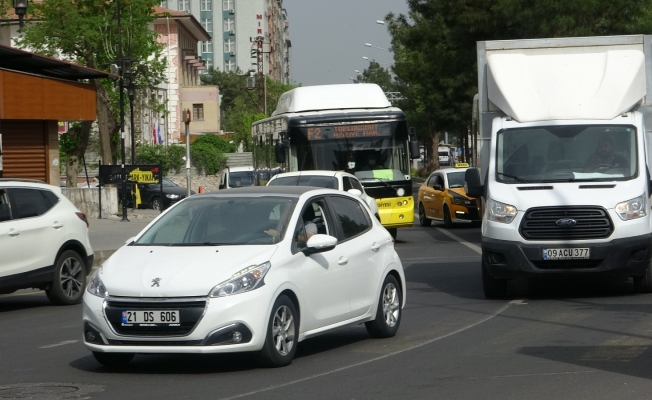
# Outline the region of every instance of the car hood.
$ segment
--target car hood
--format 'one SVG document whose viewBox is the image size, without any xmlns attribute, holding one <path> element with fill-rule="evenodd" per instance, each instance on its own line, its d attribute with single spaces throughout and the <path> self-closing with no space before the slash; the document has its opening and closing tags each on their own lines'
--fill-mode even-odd
<svg viewBox="0 0 652 400">
<path fill-rule="evenodd" d="M 111 296 L 141 297 L 165 297 L 206 296 L 214 286 L 229 279 L 237 272 L 251 265 L 257 265 L 269 261 L 276 250 L 278 246 L 244 246 L 194 246 L 190 247 L 154 246 L 123 246 L 102 265 L 101 279 Z M 158 286 L 154 283 L 158 277 Z"/>
</svg>

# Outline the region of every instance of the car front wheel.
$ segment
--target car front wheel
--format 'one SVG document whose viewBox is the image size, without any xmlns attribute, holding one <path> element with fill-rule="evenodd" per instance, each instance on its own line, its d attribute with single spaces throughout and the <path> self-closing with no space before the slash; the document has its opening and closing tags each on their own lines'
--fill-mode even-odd
<svg viewBox="0 0 652 400">
<path fill-rule="evenodd" d="M 425 215 L 425 210 L 422 204 L 419 204 L 419 220 L 420 224 L 422 227 L 426 227 L 431 226 L 431 220 L 427 218 L 426 213 Z"/>
<path fill-rule="evenodd" d="M 402 296 L 401 289 L 395 277 L 391 275 L 387 275 L 383 283 L 377 308 L 376 317 L 373 321 L 366 322 L 365 326 L 368 332 L 372 337 L 379 338 L 384 338 L 393 337 L 396 333 L 400 325 L 402 310 Z"/>
<path fill-rule="evenodd" d="M 287 296 L 283 295 L 278 297 L 273 306 L 269 321 L 264 345 L 258 357 L 259 365 L 266 367 L 282 367 L 290 364 L 296 352 L 299 327 L 299 316 L 295 306 Z"/>
<path fill-rule="evenodd" d="M 60 305 L 70 305 L 80 303 L 82 299 L 84 290 L 86 286 L 86 275 L 85 264 L 80 255 L 76 252 L 72 250 L 66 250 L 56 259 L 54 278 L 50 286 L 46 291 L 47 297 L 54 303 Z"/>
<path fill-rule="evenodd" d="M 161 211 L 162 207 L 162 202 L 160 198 L 156 197 L 153 197 L 151 201 L 151 208 L 157 211 Z"/>
</svg>

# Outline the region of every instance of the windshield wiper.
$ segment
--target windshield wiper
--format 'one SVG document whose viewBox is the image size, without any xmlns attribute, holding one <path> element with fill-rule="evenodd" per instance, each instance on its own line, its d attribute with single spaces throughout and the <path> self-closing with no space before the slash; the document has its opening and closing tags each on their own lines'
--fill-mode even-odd
<svg viewBox="0 0 652 400">
<path fill-rule="evenodd" d="M 529 180 L 516 176 L 497 172 L 496 174 L 504 177 L 511 178 L 519 182 L 524 183 L 531 182 L 533 181 Z"/>
<path fill-rule="evenodd" d="M 385 186 L 397 192 L 397 189 L 388 184 L 386 181 L 376 178 L 363 178 L 359 180 L 366 181 L 371 180 L 375 180 L 381 183 Z"/>
</svg>

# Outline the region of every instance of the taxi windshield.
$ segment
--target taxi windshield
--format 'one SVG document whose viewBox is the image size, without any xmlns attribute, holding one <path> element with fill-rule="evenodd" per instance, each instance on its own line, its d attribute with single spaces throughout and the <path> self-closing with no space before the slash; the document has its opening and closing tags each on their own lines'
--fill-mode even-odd
<svg viewBox="0 0 652 400">
<path fill-rule="evenodd" d="M 448 181 L 449 185 L 449 188 L 457 188 L 462 187 L 464 186 L 465 178 L 465 171 L 459 171 L 457 172 L 452 172 L 447 174 Z"/>
</svg>

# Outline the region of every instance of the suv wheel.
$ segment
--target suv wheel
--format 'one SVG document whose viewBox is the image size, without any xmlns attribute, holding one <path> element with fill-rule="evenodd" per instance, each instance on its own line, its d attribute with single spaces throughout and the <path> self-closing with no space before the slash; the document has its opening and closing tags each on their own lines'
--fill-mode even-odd
<svg viewBox="0 0 652 400">
<path fill-rule="evenodd" d="M 72 250 L 65 250 L 58 258 L 55 263 L 54 278 L 50 286 L 46 291 L 47 297 L 54 303 L 60 305 L 68 305 L 77 304 L 81 302 L 86 285 L 86 273 L 85 264 L 81 256 L 76 252 Z"/>
</svg>

